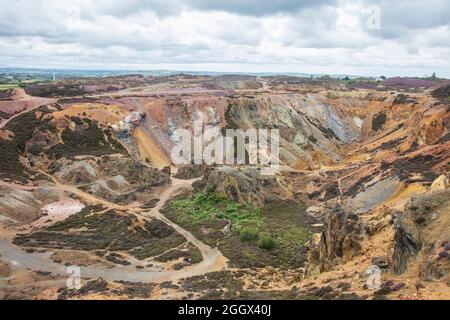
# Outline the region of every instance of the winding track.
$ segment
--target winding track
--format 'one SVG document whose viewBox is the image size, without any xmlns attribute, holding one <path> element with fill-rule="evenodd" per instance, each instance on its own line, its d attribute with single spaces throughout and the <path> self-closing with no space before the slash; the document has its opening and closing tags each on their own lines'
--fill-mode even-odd
<svg viewBox="0 0 450 320">
<path fill-rule="evenodd" d="M 161 193 L 160 200 L 155 208 L 149 211 L 143 211 L 133 207 L 133 211 L 139 211 L 144 218 L 156 218 L 163 221 L 172 227 L 200 250 L 203 259 L 201 263 L 186 267 L 180 270 L 152 270 L 148 271 L 144 270 L 138 270 L 133 266 L 117 266 L 110 268 L 99 266 L 84 266 L 80 267 L 82 278 L 102 278 L 109 281 L 124 281 L 148 283 L 159 283 L 167 281 L 176 281 L 186 277 L 205 274 L 206 273 L 226 269 L 228 261 L 217 248 L 212 248 L 196 238 L 189 232 L 165 217 L 159 211 L 175 192 L 184 187 L 190 187 L 195 180 L 183 180 L 173 179 L 171 185 Z M 50 272 L 55 274 L 68 276 L 67 267 L 61 264 L 53 262 L 50 258 L 51 253 L 27 253 L 18 247 L 12 244 L 8 241 L 0 238 L 0 247 L 1 259 L 10 263 L 15 269 L 29 269 Z M 68 186 L 57 183 L 54 187 L 60 190 L 75 194 L 87 200 L 96 202 L 111 208 L 118 209 L 130 208 L 125 206 L 121 206 L 95 197 L 72 186 Z"/>
<path fill-rule="evenodd" d="M 110 268 L 99 266 L 89 266 L 81 267 L 81 274 L 83 278 L 101 278 L 111 281 L 124 281 L 150 283 L 158 283 L 168 281 L 175 281 L 189 276 L 200 275 L 210 272 L 226 269 L 228 261 L 217 248 L 212 248 L 199 240 L 191 233 L 161 214 L 160 210 L 176 191 L 185 187 L 190 187 L 195 180 L 181 180 L 172 178 L 172 184 L 161 193 L 159 203 L 148 212 L 140 208 L 120 205 L 98 198 L 91 194 L 81 190 L 74 186 L 62 184 L 53 177 L 44 172 L 40 172 L 48 176 L 55 183 L 52 187 L 58 190 L 73 194 L 83 199 L 89 203 L 99 204 L 107 208 L 132 212 L 146 219 L 156 218 L 161 220 L 172 227 L 198 248 L 202 255 L 202 262 L 179 270 L 153 270 L 149 271 L 138 270 L 133 266 L 117 266 Z M 61 275 L 67 275 L 67 267 L 52 261 L 49 254 L 27 253 L 5 239 L 0 239 L 0 247 L 1 259 L 10 263 L 16 268 L 28 268 L 34 270 L 45 271 Z M 37 189 L 39 187 L 18 185 L 0 181 L 0 185 L 27 190 Z M 333 171 L 336 169 L 308 171 L 297 170 L 287 167 L 281 167 L 283 171 L 303 172 L 308 174 L 320 172 Z"/>
</svg>

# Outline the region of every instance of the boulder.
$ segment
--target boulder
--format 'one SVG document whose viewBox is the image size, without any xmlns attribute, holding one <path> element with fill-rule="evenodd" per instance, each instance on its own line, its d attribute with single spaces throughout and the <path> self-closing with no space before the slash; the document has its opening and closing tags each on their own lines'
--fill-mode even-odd
<svg viewBox="0 0 450 320">
<path fill-rule="evenodd" d="M 429 189 L 433 191 L 444 190 L 449 187 L 450 183 L 448 176 L 445 174 L 443 174 L 436 178 Z"/>
</svg>

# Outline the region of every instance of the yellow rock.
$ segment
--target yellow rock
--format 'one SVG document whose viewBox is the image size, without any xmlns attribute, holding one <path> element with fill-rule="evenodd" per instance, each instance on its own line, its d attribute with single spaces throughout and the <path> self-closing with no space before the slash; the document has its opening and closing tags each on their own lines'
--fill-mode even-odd
<svg viewBox="0 0 450 320">
<path fill-rule="evenodd" d="M 436 179 L 435 179 L 430 188 L 430 189 L 434 191 L 439 190 L 443 190 L 449 187 L 449 179 L 447 175 L 445 174 L 443 174 Z"/>
</svg>

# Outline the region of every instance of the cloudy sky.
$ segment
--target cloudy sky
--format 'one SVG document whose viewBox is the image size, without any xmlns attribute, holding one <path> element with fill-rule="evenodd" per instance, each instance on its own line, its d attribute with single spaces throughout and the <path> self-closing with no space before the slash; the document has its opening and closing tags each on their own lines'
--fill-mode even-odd
<svg viewBox="0 0 450 320">
<path fill-rule="evenodd" d="M 312 73 L 402 76 L 414 75 L 423 76 L 436 72 L 438 76 L 450 77 L 450 4 L 448 0 L 252 0 L 35 0 L 0 0 L 0 67 L 29 67 L 117 69 L 155 69 L 257 72 L 297 72 Z"/>
</svg>

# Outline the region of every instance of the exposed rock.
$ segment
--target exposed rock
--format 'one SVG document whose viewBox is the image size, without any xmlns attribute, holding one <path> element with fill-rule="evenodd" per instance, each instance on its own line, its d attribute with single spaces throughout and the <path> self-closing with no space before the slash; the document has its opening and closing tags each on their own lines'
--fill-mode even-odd
<svg viewBox="0 0 450 320">
<path fill-rule="evenodd" d="M 386 113 L 382 112 L 380 112 L 380 113 L 374 116 L 372 120 L 372 129 L 375 131 L 379 131 L 383 126 L 387 120 L 387 118 Z"/>
<path fill-rule="evenodd" d="M 113 155 L 98 158 L 94 157 L 82 160 L 76 160 L 64 158 L 54 162 L 50 169 L 52 174 L 64 183 L 69 184 L 78 185 L 83 189 L 102 198 L 117 202 L 124 202 L 136 200 L 137 192 L 148 190 L 153 187 L 161 186 L 170 183 L 170 166 L 161 170 L 149 166 L 130 156 Z"/>
<path fill-rule="evenodd" d="M 8 188 L 0 187 L 0 217 L 3 215 L 16 221 L 21 222 L 30 222 L 36 220 L 45 214 L 40 209 L 45 205 L 57 201 L 61 195 L 57 191 L 47 188 L 41 188 L 34 190 L 13 190 Z"/>
<path fill-rule="evenodd" d="M 89 159 L 77 161 L 72 160 L 64 158 L 55 161 L 50 168 L 52 174 L 54 174 L 59 180 L 64 182 L 75 185 L 91 183 L 95 181 L 97 177 L 98 173 L 98 165 L 94 159 Z"/>
<path fill-rule="evenodd" d="M 421 280 L 428 281 L 432 281 L 441 279 L 445 277 L 449 278 L 450 262 L 448 251 L 440 251 L 437 257 L 433 255 L 429 255 L 428 257 L 424 262 L 420 264 L 419 269 L 419 276 Z"/>
<path fill-rule="evenodd" d="M 340 282 L 337 287 L 339 289 L 341 289 L 341 291 L 346 291 L 350 290 L 352 286 L 351 283 L 345 282 Z"/>
<path fill-rule="evenodd" d="M 433 97 L 434 97 L 441 100 L 444 103 L 449 103 L 450 91 L 450 84 L 449 86 L 448 84 L 436 89 L 431 93 Z"/>
<path fill-rule="evenodd" d="M 413 221 L 416 225 L 424 227 L 431 223 L 431 222 L 437 218 L 433 215 L 437 215 L 437 208 L 447 201 L 450 194 L 446 189 L 445 191 L 438 191 L 424 196 L 420 196 L 416 198 L 411 199 L 406 206 L 406 213 Z"/>
<path fill-rule="evenodd" d="M 188 180 L 201 177 L 201 176 L 205 174 L 206 170 L 206 166 L 202 165 L 184 165 L 186 166 L 179 167 L 178 170 L 174 176 L 175 178 L 184 180 Z"/>
<path fill-rule="evenodd" d="M 241 169 L 229 167 L 224 167 L 219 169 L 208 171 L 201 181 L 197 181 L 192 185 L 196 191 L 202 190 L 207 187 L 214 189 L 217 192 L 227 196 L 238 202 L 252 204 L 258 206 L 264 205 L 267 201 L 274 200 L 278 198 L 289 197 L 289 191 L 283 188 L 281 183 L 276 176 L 263 176 L 258 168 L 243 168 Z"/>
<path fill-rule="evenodd" d="M 352 258 L 361 251 L 361 246 L 363 227 L 361 221 L 357 215 L 345 213 L 339 210 L 337 212 L 333 212 L 326 217 L 324 227 L 319 245 L 310 251 L 309 262 L 312 267 L 319 267 L 320 272 L 331 270 L 334 265 L 339 262 L 345 262 Z"/>
<path fill-rule="evenodd" d="M 12 272 L 11 268 L 8 264 L 1 261 L 0 262 L 0 278 L 5 278 L 9 276 L 10 276 L 11 272 Z"/>
<path fill-rule="evenodd" d="M 161 170 L 148 166 L 133 158 L 120 156 L 107 156 L 100 159 L 100 175 L 110 177 L 118 175 L 122 176 L 131 184 L 139 184 L 145 186 L 161 186 L 170 182 L 170 167 L 167 167 Z"/>
<path fill-rule="evenodd" d="M 401 214 L 396 216 L 394 222 L 395 234 L 394 238 L 395 244 L 392 266 L 393 270 L 396 274 L 400 274 L 404 273 L 407 268 L 407 265 L 411 256 L 417 256 L 417 253 L 422 249 L 422 243 L 419 231 L 414 223 L 406 214 Z"/>
<path fill-rule="evenodd" d="M 398 94 L 394 100 L 394 104 L 412 104 L 416 103 L 416 101 L 415 99 L 410 97 L 406 95 L 401 93 L 402 94 Z"/>
<path fill-rule="evenodd" d="M 381 296 L 389 294 L 393 292 L 399 291 L 407 286 L 404 282 L 396 282 L 392 280 L 387 280 L 389 281 L 385 281 L 381 286 L 382 287 L 373 294 L 376 296 Z"/>
<path fill-rule="evenodd" d="M 444 190 L 450 186 L 450 182 L 449 178 L 446 174 L 442 174 L 435 180 L 433 182 L 430 188 L 432 191 Z"/>
<path fill-rule="evenodd" d="M 120 136 L 131 136 L 136 128 L 141 124 L 142 120 L 146 117 L 146 113 L 136 112 L 132 112 L 128 115 L 122 120 L 115 124 L 111 125 L 111 127 L 114 131 L 114 132 Z"/>
</svg>

